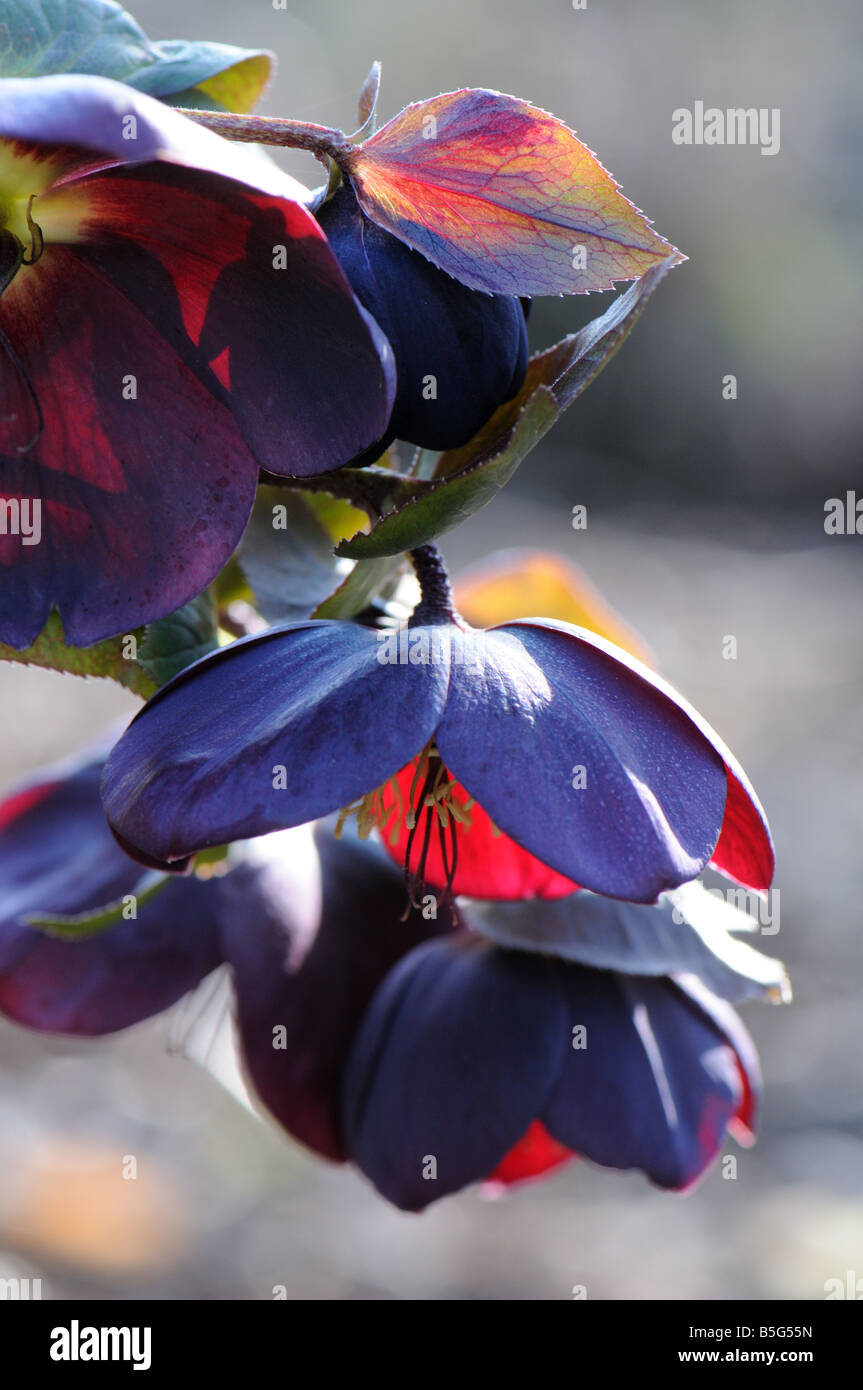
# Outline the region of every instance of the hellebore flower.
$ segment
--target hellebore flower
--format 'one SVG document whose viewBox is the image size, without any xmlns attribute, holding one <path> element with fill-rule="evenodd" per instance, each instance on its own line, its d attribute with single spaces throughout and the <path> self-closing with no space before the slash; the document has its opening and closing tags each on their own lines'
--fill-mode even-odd
<svg viewBox="0 0 863 1390">
<path fill-rule="evenodd" d="M 382 435 L 395 394 L 392 354 L 381 332 L 358 303 L 304 200 L 303 186 L 148 96 L 103 78 L 69 75 L 0 81 L 0 476 L 5 518 L 0 539 L 0 640 L 20 648 L 32 643 L 56 604 L 69 642 L 84 646 L 172 611 L 205 588 L 232 554 L 251 512 L 259 466 L 286 476 L 319 473 L 341 466 Z"/>
<path fill-rule="evenodd" d="M 753 1045 L 734 1012 L 693 980 L 652 979 L 599 971 L 547 957 L 504 951 L 465 931 L 416 947 L 384 980 L 366 1013 L 348 1060 L 343 1089 L 343 1128 L 353 1158 L 386 1198 L 399 1207 L 415 1210 L 490 1174 L 509 1179 L 536 1175 L 572 1151 L 606 1167 L 643 1170 L 658 1186 L 681 1190 L 692 1186 L 718 1154 L 728 1128 L 746 1143 L 752 1134 L 759 1073 Z"/>
<path fill-rule="evenodd" d="M 84 939 L 62 940 L 28 923 L 28 916 L 67 917 L 86 913 L 136 893 L 142 870 L 119 849 L 105 822 L 97 790 L 103 762 L 88 760 L 46 771 L 42 779 L 10 793 L 0 805 L 0 1012 L 19 1022 L 41 1030 L 91 1035 L 123 1028 L 170 1007 L 220 963 L 214 911 L 218 880 L 174 879 L 140 908 L 140 915 Z"/>
<path fill-rule="evenodd" d="M 165 1008 L 220 961 L 231 966 L 239 1049 L 253 1093 L 288 1132 L 332 1161 L 353 1161 L 399 1206 L 416 1209 L 476 1179 L 508 1184 L 537 1176 L 578 1153 L 611 1167 L 640 1167 L 661 1186 L 686 1187 L 708 1167 L 729 1127 L 745 1140 L 752 1128 L 759 1069 L 748 1039 L 734 1013 L 698 982 L 693 968 L 734 999 L 759 991 L 750 962 L 729 962 L 699 941 L 686 924 L 669 930 L 670 908 L 625 907 L 581 892 L 554 906 L 550 927 L 569 960 L 499 948 L 477 934 L 485 919 L 469 903 L 429 917 L 415 910 L 404 918 L 402 879 L 378 845 L 304 826 L 245 845 L 237 865 L 215 880 L 173 879 L 130 920 L 85 941 L 53 941 L 21 919 L 59 903 L 66 912 L 81 911 L 102 894 L 129 886 L 139 871 L 107 838 L 96 795 L 97 765 L 92 763 L 25 789 L 0 806 L 0 885 L 12 898 L 0 924 L 0 1008 L 17 1020 L 47 1031 L 103 1033 Z M 624 948 L 613 918 L 621 909 L 644 922 Z M 605 965 L 629 959 L 642 977 L 577 964 L 580 952 Z M 158 963 L 165 976 L 161 992 L 141 987 Z M 670 967 L 690 971 L 675 982 L 656 974 Z"/>
<path fill-rule="evenodd" d="M 605 895 L 643 902 L 698 876 L 708 861 L 754 890 L 769 886 L 773 854 L 762 812 L 741 769 L 707 724 L 665 683 L 627 654 L 588 631 L 550 620 L 519 621 L 482 631 L 468 628 L 454 613 L 437 555 L 414 553 L 415 563 L 426 570 L 424 597 L 405 629 L 388 635 L 338 620 L 291 623 L 233 644 L 193 665 L 164 687 L 138 714 L 110 755 L 102 782 L 108 820 L 125 848 L 145 863 L 178 868 L 200 849 L 308 822 L 341 808 L 357 812 L 361 830 L 399 815 L 404 861 L 415 881 L 423 883 L 434 841 L 448 889 L 491 897 L 570 892 L 574 883 Z M 466 808 L 452 790 L 453 781 L 476 803 Z M 541 862 L 533 881 L 527 855 Z M 458 872 L 466 855 L 468 887 Z"/>
<path fill-rule="evenodd" d="M 317 217 L 357 297 L 384 331 L 394 351 L 397 373 L 397 392 L 389 429 L 370 453 L 377 457 L 396 437 L 434 451 L 466 445 L 502 403 L 519 393 L 527 365 L 527 337 L 524 312 L 518 298 L 471 290 L 365 217 L 351 188 L 344 186 L 317 211 Z"/>
</svg>

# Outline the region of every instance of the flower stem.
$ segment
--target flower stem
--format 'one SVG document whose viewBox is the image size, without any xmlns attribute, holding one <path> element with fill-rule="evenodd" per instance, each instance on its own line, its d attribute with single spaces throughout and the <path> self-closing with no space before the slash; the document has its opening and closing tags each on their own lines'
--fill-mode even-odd
<svg viewBox="0 0 863 1390">
<path fill-rule="evenodd" d="M 343 131 L 311 123 L 290 120 L 286 118 L 224 112 L 213 112 L 190 108 L 178 108 L 181 113 L 207 128 L 232 141 L 302 149 L 310 152 L 326 165 L 330 159 L 338 162 L 351 152 L 353 148 Z"/>
<path fill-rule="evenodd" d="M 421 591 L 421 600 L 411 616 L 410 625 L 443 620 L 456 621 L 458 616 L 454 606 L 449 579 L 442 556 L 435 544 L 427 544 L 408 551 Z"/>
</svg>

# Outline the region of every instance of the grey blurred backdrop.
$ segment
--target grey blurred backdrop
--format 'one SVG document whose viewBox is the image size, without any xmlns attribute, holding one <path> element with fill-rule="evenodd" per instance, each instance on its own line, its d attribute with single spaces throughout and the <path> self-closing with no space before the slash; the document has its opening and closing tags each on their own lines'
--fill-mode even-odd
<svg viewBox="0 0 863 1390">
<path fill-rule="evenodd" d="M 283 13 L 266 0 L 139 0 L 133 11 L 152 38 L 201 37 L 276 49 L 281 63 L 263 110 L 352 128 L 356 92 L 373 57 L 384 61 L 383 118 L 411 100 L 464 85 L 492 86 L 530 99 L 566 120 L 690 261 L 664 285 L 625 348 L 500 499 L 444 546 L 455 568 L 503 545 L 542 545 L 579 564 L 653 648 L 660 666 L 734 746 L 764 799 L 777 840 L 782 929 L 761 943 L 788 963 L 796 991 L 792 1008 L 748 1007 L 745 1017 L 760 1046 L 767 1082 L 759 1145 L 740 1155 L 736 1182 L 714 1173 L 684 1200 L 653 1191 L 640 1177 L 575 1166 L 497 1203 L 466 1193 L 417 1218 L 390 1211 L 355 1173 L 319 1164 L 240 1107 L 202 1070 L 172 1052 L 181 1024 L 149 1024 L 109 1042 L 71 1044 L 0 1025 L 0 1274 L 42 1276 L 45 1296 L 267 1298 L 282 1284 L 290 1298 L 569 1299 L 573 1284 L 587 1284 L 589 1298 L 823 1298 L 826 1279 L 863 1276 L 863 1176 L 861 959 L 861 562 L 863 537 L 825 536 L 824 501 L 862 484 L 860 91 L 863 14 L 855 0 L 719 0 L 697 6 L 682 0 L 592 0 L 577 12 L 568 0 L 327 0 L 291 0 Z M 129 714 L 137 702 L 108 685 L 4 667 L 0 776 L 4 785 Z M 680 147 L 671 142 L 671 111 L 700 99 L 707 105 L 781 108 L 781 152 L 768 158 L 752 147 Z M 535 346 L 548 343 L 603 309 L 610 297 L 539 303 L 530 322 Z M 122 1182 L 119 1155 L 138 1156 L 139 1180 Z M 588 505 L 588 530 L 571 530 L 573 504 Z M 292 171 L 316 183 L 315 163 L 297 156 Z M 725 374 L 738 376 L 738 400 L 721 399 Z M 738 640 L 737 660 L 721 656 L 726 635 Z"/>
</svg>

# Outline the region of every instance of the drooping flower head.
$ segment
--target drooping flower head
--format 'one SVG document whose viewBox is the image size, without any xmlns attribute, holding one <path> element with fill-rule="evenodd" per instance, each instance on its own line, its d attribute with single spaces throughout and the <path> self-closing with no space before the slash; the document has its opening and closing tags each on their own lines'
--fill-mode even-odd
<svg viewBox="0 0 863 1390">
<path fill-rule="evenodd" d="M 0 80 L 0 496 L 18 512 L 0 536 L 0 640 L 21 648 L 33 641 L 56 604 L 69 641 L 82 646 L 166 614 L 204 589 L 231 556 L 250 514 L 260 465 L 278 474 L 311 474 L 338 468 L 381 435 L 389 419 L 394 388 L 391 350 L 376 325 L 358 305 L 296 181 L 154 100 L 116 82 L 91 76 Z"/>
<path fill-rule="evenodd" d="M 20 1022 L 45 1031 L 96 1034 L 126 1026 L 168 1006 L 221 963 L 231 968 L 240 1055 L 254 1096 L 289 1133 L 329 1160 L 355 1162 L 391 1202 L 414 1211 L 475 1181 L 511 1184 L 542 1175 L 578 1154 L 605 1166 L 640 1169 L 662 1187 L 687 1188 L 708 1169 L 729 1130 L 745 1143 L 751 1138 L 759 1080 L 757 1060 L 742 1025 L 721 997 L 743 999 L 783 980 L 781 967 L 718 932 L 710 943 L 697 921 L 673 926 L 670 903 L 656 908 L 620 904 L 580 892 L 552 905 L 533 904 L 538 950 L 502 948 L 493 937 L 523 941 L 520 905 L 499 923 L 501 905 L 452 904 L 438 914 L 413 910 L 405 919 L 401 877 L 377 845 L 349 836 L 337 841 L 326 826 L 302 827 L 250 843 L 218 878 L 171 879 L 132 916 L 75 941 L 50 937 L 45 930 L 77 928 L 99 897 L 136 888 L 140 871 L 108 837 L 95 791 L 100 764 L 89 761 L 18 790 L 0 808 L 0 1009 Z"/>
<path fill-rule="evenodd" d="M 241 641 L 193 665 L 157 694 L 134 720 L 108 760 L 103 783 L 105 811 L 116 834 L 143 861 L 180 868 L 199 849 L 311 821 L 344 807 L 356 811 L 366 829 L 376 821 L 389 833 L 395 815 L 409 877 L 426 880 L 432 846 L 450 891 L 502 897 L 571 891 L 574 884 L 614 897 L 644 902 L 699 875 L 709 861 L 755 890 L 766 888 L 772 875 L 772 850 L 762 812 L 739 766 L 706 723 L 666 684 L 627 654 L 585 630 L 538 619 L 474 631 L 456 615 L 436 552 L 418 557 L 425 595 L 401 631 L 379 633 L 349 622 L 296 622 Z M 483 863 L 492 882 L 476 881 Z"/>
</svg>

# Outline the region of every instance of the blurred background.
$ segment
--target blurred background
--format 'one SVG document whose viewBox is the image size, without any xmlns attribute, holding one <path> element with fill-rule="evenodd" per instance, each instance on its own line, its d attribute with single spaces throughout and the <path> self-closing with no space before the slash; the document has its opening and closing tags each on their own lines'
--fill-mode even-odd
<svg viewBox="0 0 863 1390">
<path fill-rule="evenodd" d="M 755 781 L 777 837 L 780 931 L 759 944 L 788 963 L 796 993 L 791 1008 L 751 1005 L 744 1014 L 761 1050 L 766 1086 L 759 1145 L 739 1156 L 736 1182 L 713 1173 L 685 1199 L 656 1192 L 641 1178 L 575 1165 L 497 1202 L 462 1193 L 415 1218 L 390 1210 L 357 1174 L 315 1161 L 245 1109 L 177 1049 L 190 1012 L 93 1044 L 41 1037 L 0 1022 L 0 1277 L 42 1277 L 44 1296 L 266 1299 L 282 1284 L 289 1298 L 566 1299 L 583 1283 L 590 1298 L 823 1298 L 826 1279 L 863 1278 L 863 962 L 859 921 L 863 870 L 861 569 L 863 537 L 825 535 L 825 502 L 863 484 L 863 318 L 858 303 L 863 184 L 859 177 L 863 12 L 855 0 L 718 0 L 696 7 L 683 0 L 592 0 L 580 11 L 567 0 L 364 0 L 290 0 L 284 12 L 267 0 L 139 0 L 132 10 L 152 38 L 205 38 L 276 49 L 281 64 L 263 110 L 353 129 L 356 94 L 373 57 L 383 60 L 382 120 L 416 99 L 465 85 L 494 87 L 528 98 L 567 121 L 690 261 L 666 281 L 620 355 L 523 466 L 507 493 L 444 544 L 454 570 L 502 546 L 542 546 L 579 565 L 655 651 L 657 664 L 722 733 Z M 138 702 L 110 685 L 6 666 L 0 670 L 2 786 L 100 734 L 108 721 L 129 716 Z M 781 109 L 781 152 L 768 158 L 755 147 L 676 146 L 671 139 L 673 109 L 704 105 Z M 537 303 L 530 324 L 535 347 L 547 345 L 607 307 L 606 296 Z M 120 1156 L 138 1157 L 138 1181 L 121 1181 Z M 315 163 L 297 155 L 291 171 L 316 184 Z M 587 529 L 571 529 L 574 505 L 588 507 Z M 722 399 L 726 374 L 738 377 L 737 400 Z M 737 637 L 737 659 L 722 657 L 727 636 Z"/>
</svg>

